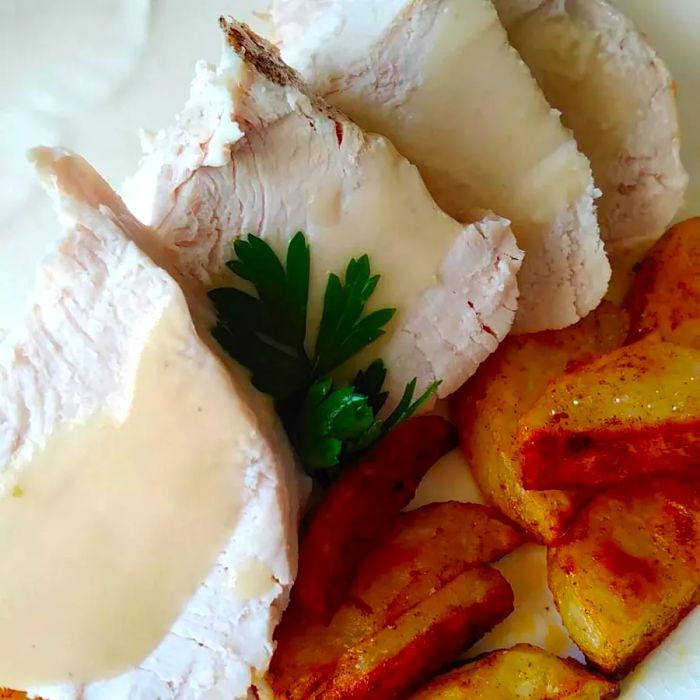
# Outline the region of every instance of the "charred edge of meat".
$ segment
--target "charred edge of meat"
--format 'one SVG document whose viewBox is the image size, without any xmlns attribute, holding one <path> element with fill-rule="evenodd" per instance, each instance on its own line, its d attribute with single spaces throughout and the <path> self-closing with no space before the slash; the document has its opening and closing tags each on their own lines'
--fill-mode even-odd
<svg viewBox="0 0 700 700">
<path fill-rule="evenodd" d="M 272 82 L 282 87 L 289 86 L 298 90 L 309 98 L 313 106 L 331 119 L 348 119 L 343 114 L 330 105 L 323 99 L 310 91 L 301 75 L 282 60 L 278 48 L 253 31 L 248 25 L 237 21 L 232 18 L 228 19 L 222 16 L 218 21 L 232 50 L 246 63 L 250 65 L 254 70 Z"/>
</svg>

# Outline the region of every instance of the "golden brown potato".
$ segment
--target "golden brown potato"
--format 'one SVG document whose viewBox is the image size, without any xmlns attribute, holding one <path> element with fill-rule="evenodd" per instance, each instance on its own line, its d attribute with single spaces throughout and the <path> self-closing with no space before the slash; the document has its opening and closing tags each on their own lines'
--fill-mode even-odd
<svg viewBox="0 0 700 700">
<path fill-rule="evenodd" d="M 364 591 L 370 591 L 373 583 L 389 573 L 395 585 L 401 587 L 414 579 L 418 571 L 442 571 L 449 566 L 456 576 L 468 566 L 496 561 L 519 546 L 524 540 L 522 534 L 495 509 L 473 503 L 446 502 L 429 504 L 410 512 L 401 514 L 393 527 L 382 540 L 380 545 L 363 560 L 352 588 L 352 596 L 364 598 Z M 368 598 L 366 604 L 373 604 Z"/>
<path fill-rule="evenodd" d="M 346 470 L 330 489 L 310 519 L 300 550 L 298 575 L 292 593 L 295 602 L 305 608 L 310 618 L 324 623 L 329 621 L 348 589 L 361 559 L 370 550 L 400 512 L 411 500 L 419 483 L 429 468 L 456 445 L 455 429 L 444 419 L 434 415 L 415 418 L 398 426 L 355 466 Z"/>
<path fill-rule="evenodd" d="M 26 700 L 27 697 L 25 693 L 23 692 L 0 688 L 0 700 Z"/>
<path fill-rule="evenodd" d="M 519 420 L 544 391 L 550 381 L 566 370 L 570 365 L 607 352 L 621 345 L 627 333 L 626 314 L 605 302 L 593 314 L 569 329 L 507 338 L 459 393 L 455 403 L 462 447 L 484 496 L 503 513 L 526 529 L 535 540 L 550 543 L 561 533 L 564 525 L 586 495 L 562 491 L 528 492 L 523 488 L 519 460 L 515 449 L 514 436 Z"/>
<path fill-rule="evenodd" d="M 577 517 L 561 542 L 549 551 L 548 560 L 549 585 L 564 623 L 574 641 L 594 664 L 611 675 L 623 675 L 665 638 L 695 603 L 700 583 L 700 481 L 668 476 L 659 476 L 621 485 L 597 496 Z"/>
<path fill-rule="evenodd" d="M 505 578 L 497 571 L 484 565 L 467 570 L 370 637 L 365 638 L 341 656 L 336 667 L 325 688 L 320 688 L 311 696 L 315 700 L 391 700 L 404 694 L 428 678 L 441 667 L 452 660 L 513 611 L 513 593 Z"/>
<path fill-rule="evenodd" d="M 472 504 L 448 503 L 428 505 L 410 513 L 402 514 L 395 525 L 380 544 L 363 562 L 347 598 L 328 626 L 310 622 L 300 607 L 292 603 L 276 633 L 277 647 L 271 666 L 269 678 L 277 696 L 297 700 L 306 699 L 331 676 L 339 657 L 364 639 L 376 633 L 455 578 L 469 566 L 495 560 L 518 546 L 522 539 L 520 534 L 490 509 Z"/>
<path fill-rule="evenodd" d="M 631 323 L 629 340 L 633 342 L 654 331 L 659 332 L 664 339 L 700 349 L 700 218 L 693 218 L 674 226 L 656 243 L 643 260 L 626 299 L 626 306 L 630 313 Z"/>
<path fill-rule="evenodd" d="M 493 652 L 475 661 L 437 678 L 412 696 L 411 700 L 611 700 L 619 696 L 619 684 L 592 673 L 572 659 L 561 659 L 531 645 L 521 644 L 507 650 Z"/>
<path fill-rule="evenodd" d="M 341 607 L 334 618 L 328 626 L 310 621 L 299 607 L 292 602 L 285 612 L 281 622 L 275 631 L 276 648 L 267 675 L 267 680 L 276 698 L 283 698 L 287 700 L 307 700 L 315 690 L 322 686 L 332 673 L 338 658 L 344 650 L 364 635 L 371 634 L 383 621 L 383 615 L 374 611 L 363 611 L 351 604 Z M 342 624 L 334 622 L 340 616 L 345 617 Z"/>
<path fill-rule="evenodd" d="M 525 487 L 533 489 L 568 488 L 611 485 L 628 478 L 656 472 L 685 470 L 700 467 L 700 351 L 661 341 L 654 335 L 613 352 L 554 380 L 521 420 L 516 440 L 521 448 L 522 471 Z"/>
</svg>

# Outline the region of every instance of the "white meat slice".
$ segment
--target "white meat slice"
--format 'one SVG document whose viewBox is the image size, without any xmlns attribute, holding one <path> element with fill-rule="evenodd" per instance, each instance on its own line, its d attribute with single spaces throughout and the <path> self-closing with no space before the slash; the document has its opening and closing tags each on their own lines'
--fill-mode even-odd
<svg viewBox="0 0 700 700">
<path fill-rule="evenodd" d="M 510 40 L 528 65 L 551 105 L 561 111 L 563 123 L 572 130 L 581 149 L 590 159 L 596 184 L 604 193 L 598 203 L 598 216 L 607 249 L 636 245 L 639 241 L 659 238 L 682 205 L 688 178 L 680 159 L 680 135 L 674 83 L 667 67 L 630 20 L 606 0 L 493 0 Z"/>
<path fill-rule="evenodd" d="M 519 244 L 527 253 L 519 278 L 520 298 L 516 330 L 534 331 L 571 325 L 598 305 L 606 290 L 611 272 L 599 234 L 594 202 L 596 194 L 588 161 L 579 151 L 572 136 L 560 123 L 558 113 L 550 108 L 528 69 L 511 46 L 490 0 L 273 0 L 274 35 L 285 61 L 301 72 L 311 87 L 365 128 L 386 135 L 419 169 L 440 207 L 460 221 L 469 221 L 480 208 L 488 208 L 510 219 Z"/>
<path fill-rule="evenodd" d="M 181 273 L 209 285 L 232 282 L 224 264 L 232 255 L 232 240 L 249 232 L 262 236 L 282 255 L 293 233 L 302 230 L 310 241 L 312 260 L 309 328 L 316 329 L 328 272 L 342 274 L 351 256 L 369 254 L 373 270 L 383 276 L 372 303 L 399 309 L 385 336 L 358 359 L 352 370 L 381 354 L 388 367 L 387 387 L 395 401 L 407 383 L 417 376 L 419 391 L 438 378 L 440 397 L 455 391 L 493 350 L 510 329 L 518 301 L 516 275 L 522 259 L 507 221 L 489 214 L 475 225 L 461 225 L 440 211 L 425 188 L 416 168 L 403 159 L 385 138 L 363 133 L 356 125 L 308 91 L 298 75 L 282 62 L 276 49 L 238 22 L 222 23 L 229 41 L 218 69 L 200 64 L 188 104 L 178 118 L 178 126 L 159 132 L 136 175 L 125 185 L 125 200 L 143 221 L 157 228 L 165 247 L 174 252 Z"/>
<path fill-rule="evenodd" d="M 233 408 L 243 452 L 242 505 L 235 528 L 213 568 L 161 643 L 138 667 L 114 679 L 79 686 L 43 687 L 30 690 L 30 696 L 53 700 L 209 700 L 245 697 L 254 678 L 265 671 L 273 649 L 272 632 L 285 606 L 295 571 L 297 527 L 300 488 L 294 460 L 268 403 L 250 387 L 248 380 L 232 366 L 230 375 L 210 348 L 205 327 L 199 335 L 190 321 L 181 287 L 141 249 L 167 267 L 169 257 L 160 253 L 157 238 L 129 213 L 121 201 L 84 160 L 61 151 L 40 149 L 33 156 L 45 183 L 55 199 L 64 232 L 57 249 L 43 263 L 30 311 L 9 353 L 0 364 L 0 484 L 5 488 L 13 476 L 11 470 L 42 447 L 57 430 L 81 425 L 100 409 L 110 408 L 120 420 L 129 414 L 136 369 L 148 337 L 167 309 L 183 309 L 182 341 L 177 360 L 185 364 L 195 384 L 205 371 L 221 377 L 220 391 Z M 247 594 L 245 582 L 238 586 L 233 574 L 257 571 L 257 583 Z M 46 522 L 46 528 L 61 528 L 61 523 Z M 199 303 L 193 294 L 192 305 L 199 315 Z"/>
</svg>

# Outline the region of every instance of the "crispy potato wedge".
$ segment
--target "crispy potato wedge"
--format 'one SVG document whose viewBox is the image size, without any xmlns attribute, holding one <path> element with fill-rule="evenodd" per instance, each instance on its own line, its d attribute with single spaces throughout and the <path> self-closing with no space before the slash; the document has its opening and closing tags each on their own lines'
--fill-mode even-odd
<svg viewBox="0 0 700 700">
<path fill-rule="evenodd" d="M 311 517 L 300 549 L 298 574 L 292 593 L 294 600 L 305 609 L 311 618 L 321 622 L 328 622 L 350 586 L 360 560 L 373 546 L 402 509 L 411 501 L 421 480 L 429 468 L 456 445 L 455 429 L 444 419 L 438 416 L 422 416 L 402 423 L 354 467 L 349 469 L 335 482 Z"/>
<path fill-rule="evenodd" d="M 572 488 L 583 486 L 597 487 L 614 484 L 628 478 L 656 472 L 685 470 L 700 467 L 700 351 L 661 341 L 654 335 L 634 344 L 617 350 L 556 379 L 521 419 L 516 439 L 521 449 L 523 482 L 528 489 Z"/>
<path fill-rule="evenodd" d="M 389 573 L 395 582 L 405 571 L 407 575 L 406 584 L 419 570 L 440 571 L 452 566 L 455 575 L 468 566 L 496 561 L 518 547 L 524 540 L 523 535 L 496 510 L 482 505 L 452 501 L 429 504 L 408 513 L 402 513 L 382 542 L 361 564 L 352 589 L 354 596 L 363 597 L 363 591 L 370 590 L 374 581 Z"/>
<path fill-rule="evenodd" d="M 454 660 L 459 654 L 513 611 L 513 593 L 505 578 L 497 571 L 485 565 L 467 570 L 373 635 L 363 640 L 343 654 L 325 688 L 320 688 L 312 697 L 316 700 L 393 700 L 427 679 L 442 666 Z"/>
<path fill-rule="evenodd" d="M 626 314 L 605 302 L 593 314 L 569 329 L 507 338 L 456 397 L 455 406 L 462 448 L 485 498 L 511 519 L 521 525 L 536 541 L 551 542 L 561 533 L 565 523 L 586 496 L 562 491 L 528 492 L 523 488 L 519 458 L 515 448 L 514 437 L 519 420 L 544 391 L 550 381 L 566 370 L 570 365 L 607 352 L 621 345 L 627 333 Z"/>
<path fill-rule="evenodd" d="M 695 604 L 700 585 L 700 480 L 659 476 L 621 485 L 597 496 L 577 517 L 561 542 L 548 552 L 548 580 L 556 605 L 572 638 L 592 663 L 609 674 L 617 676 L 626 673 L 659 644 Z"/>
<path fill-rule="evenodd" d="M 411 700 L 610 700 L 619 697 L 619 684 L 592 673 L 573 659 L 562 659 L 534 646 L 521 644 L 507 650 L 496 651 L 435 679 L 412 696 Z"/>
<path fill-rule="evenodd" d="M 348 596 L 328 626 L 310 622 L 301 608 L 293 603 L 286 612 L 276 634 L 277 646 L 269 674 L 271 684 L 277 696 L 297 700 L 306 699 L 330 677 L 340 656 L 355 646 L 363 639 L 380 631 L 471 566 L 496 560 L 519 545 L 523 536 L 490 509 L 482 506 L 449 502 L 430 505 L 402 515 L 381 543 L 362 563 Z"/>
<path fill-rule="evenodd" d="M 362 609 L 350 602 L 342 606 L 328 626 L 311 621 L 293 601 L 285 612 L 281 622 L 275 631 L 276 648 L 267 675 L 267 681 L 276 698 L 283 698 L 287 700 L 308 700 L 316 690 L 323 686 L 331 675 L 341 654 L 360 639 L 376 631 L 384 621 L 383 611 Z"/>
<path fill-rule="evenodd" d="M 17 691 L 6 689 L 0 689 L 0 700 L 26 700 L 27 696 L 24 692 Z"/>
<path fill-rule="evenodd" d="M 631 319 L 629 341 L 634 342 L 652 332 L 659 332 L 663 339 L 700 349 L 700 218 L 692 218 L 673 227 L 655 244 L 642 261 L 625 301 Z"/>
</svg>

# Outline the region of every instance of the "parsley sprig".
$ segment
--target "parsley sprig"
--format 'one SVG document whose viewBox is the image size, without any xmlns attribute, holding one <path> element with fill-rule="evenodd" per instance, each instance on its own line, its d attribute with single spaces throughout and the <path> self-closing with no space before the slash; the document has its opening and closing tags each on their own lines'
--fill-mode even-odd
<svg viewBox="0 0 700 700">
<path fill-rule="evenodd" d="M 234 274 L 252 285 L 256 295 L 234 288 L 215 288 L 208 293 L 219 318 L 212 333 L 227 353 L 249 369 L 254 386 L 276 400 L 279 412 L 306 468 L 313 474 L 324 471 L 327 478 L 340 464 L 351 460 L 420 408 L 436 390 L 438 383 L 433 384 L 415 401 L 416 379 L 409 383 L 396 407 L 388 417 L 382 419 L 378 416 L 389 396 L 383 388 L 387 372 L 382 360 L 375 360 L 347 386 L 336 386 L 330 374 L 385 333 L 385 327 L 394 316 L 396 309 L 384 308 L 366 314 L 365 309 L 380 280 L 380 275 L 372 275 L 367 254 L 348 262 L 344 278 L 331 274 L 326 285 L 322 315 L 313 352 L 307 354 L 306 339 L 311 260 L 310 249 L 302 232 L 291 238 L 284 265 L 269 244 L 253 234 L 234 243 L 235 258 L 226 264 Z"/>
</svg>

